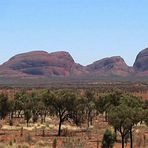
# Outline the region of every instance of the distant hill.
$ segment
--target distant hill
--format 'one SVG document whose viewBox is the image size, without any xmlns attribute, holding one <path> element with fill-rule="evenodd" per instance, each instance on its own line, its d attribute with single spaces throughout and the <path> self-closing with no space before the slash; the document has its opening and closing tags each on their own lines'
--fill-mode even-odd
<svg viewBox="0 0 148 148">
<path fill-rule="evenodd" d="M 104 76 L 116 75 L 125 77 L 129 75 L 129 74 L 133 72 L 133 69 L 127 65 L 123 59 L 124 58 L 122 58 L 119 56 L 114 56 L 116 57 L 105 58 L 97 61 L 87 66 L 86 68 L 89 72 L 90 73 L 97 75 Z"/>
<path fill-rule="evenodd" d="M 68 52 L 62 51 L 51 53 L 50 54 L 44 51 L 33 51 L 31 52 L 25 53 L 17 55 L 13 57 L 9 60 L 0 66 L 0 75 L 8 76 L 11 77 L 15 76 L 20 77 L 39 77 L 37 76 L 43 77 L 62 76 L 78 75 L 82 73 L 85 73 L 84 67 L 78 64 L 76 64 L 71 56 Z"/>
<path fill-rule="evenodd" d="M 142 77 L 143 76 L 148 76 L 148 48 L 147 48 L 143 50 L 137 55 L 135 62 L 133 66 L 135 73 L 136 74 Z"/>
<path fill-rule="evenodd" d="M 121 78 L 124 79 L 129 78 L 136 79 L 140 78 L 143 79 L 143 78 L 147 79 L 148 75 L 148 48 L 147 48 L 143 50 L 137 55 L 137 56 L 135 61 L 133 67 L 129 67 L 125 62 L 123 58 L 119 56 L 109 57 L 93 62 L 93 63 L 86 66 L 81 65 L 75 62 L 71 55 L 68 52 L 62 51 L 57 52 L 49 53 L 45 51 L 34 51 L 20 54 L 16 55 L 1 65 L 0 66 L 0 78 L 18 78 L 16 79 L 23 78 L 29 78 L 30 80 L 34 78 L 67 78 L 74 77 L 76 81 L 76 79 L 85 79 L 90 80 L 88 79 L 96 78 L 95 79 L 103 77 L 107 80 L 113 77 L 115 80 L 116 76 L 119 80 L 121 76 Z"/>
</svg>

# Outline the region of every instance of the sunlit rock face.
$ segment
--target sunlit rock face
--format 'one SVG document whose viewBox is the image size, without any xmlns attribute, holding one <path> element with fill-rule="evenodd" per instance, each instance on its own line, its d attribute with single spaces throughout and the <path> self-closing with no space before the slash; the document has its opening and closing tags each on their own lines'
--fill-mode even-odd
<svg viewBox="0 0 148 148">
<path fill-rule="evenodd" d="M 101 75 L 109 75 L 113 74 L 116 75 L 125 76 L 129 75 L 129 74 L 131 71 L 131 69 L 120 56 L 115 56 L 113 57 L 105 58 L 97 61 L 87 66 L 87 70 L 94 73 Z"/>
<path fill-rule="evenodd" d="M 83 71 L 83 66 L 76 64 L 72 57 L 68 52 L 62 51 L 50 53 L 48 53 L 44 51 L 32 51 L 34 52 L 30 52 L 17 55 L 13 57 L 3 64 L 0 68 L 0 74 L 11 75 L 20 75 L 27 76 L 25 75 L 40 76 L 47 76 L 45 77 L 52 76 L 68 76 L 72 74 L 72 72 L 77 75 L 77 74 L 81 74 Z"/>
</svg>

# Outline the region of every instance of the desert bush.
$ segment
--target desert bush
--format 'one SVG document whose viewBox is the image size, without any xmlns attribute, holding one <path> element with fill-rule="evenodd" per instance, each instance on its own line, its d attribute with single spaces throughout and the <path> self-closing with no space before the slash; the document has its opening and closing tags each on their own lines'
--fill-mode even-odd
<svg viewBox="0 0 148 148">
<path fill-rule="evenodd" d="M 113 146 L 115 142 L 115 135 L 111 130 L 107 129 L 106 130 L 103 137 L 102 144 L 102 148 L 113 148 Z"/>
<path fill-rule="evenodd" d="M 20 132 L 20 136 L 23 136 L 23 127 L 21 127 Z"/>
<path fill-rule="evenodd" d="M 53 141 L 52 147 L 55 148 L 57 147 L 57 141 L 56 137 Z"/>
<path fill-rule="evenodd" d="M 16 143 L 16 139 L 14 137 L 13 142 Z"/>
<path fill-rule="evenodd" d="M 9 145 L 12 146 L 13 145 L 13 141 L 9 141 Z"/>
<path fill-rule="evenodd" d="M 9 121 L 9 125 L 12 126 L 13 126 L 13 120 L 11 118 Z"/>
<path fill-rule="evenodd" d="M 42 134 L 43 138 L 45 135 L 45 131 L 46 127 L 44 126 L 42 126 Z"/>
</svg>

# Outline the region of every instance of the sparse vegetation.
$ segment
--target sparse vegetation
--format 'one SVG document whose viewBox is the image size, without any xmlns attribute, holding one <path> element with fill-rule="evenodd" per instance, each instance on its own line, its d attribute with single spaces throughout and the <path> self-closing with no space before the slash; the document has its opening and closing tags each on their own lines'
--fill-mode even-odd
<svg viewBox="0 0 148 148">
<path fill-rule="evenodd" d="M 147 113 L 147 102 L 140 97 L 133 96 L 132 94 L 124 92 L 117 90 L 110 92 L 100 92 L 96 89 L 53 89 L 48 90 L 43 89 L 39 90 L 34 90 L 22 91 L 14 93 L 13 100 L 8 93 L 4 94 L 4 93 L 1 94 L 0 101 L 2 102 L 0 106 L 1 124 L 0 136 L 1 140 L 6 146 L 6 147 L 10 146 L 15 147 L 13 146 L 21 147 L 21 143 L 26 143 L 29 145 L 36 145 L 36 147 L 46 147 L 46 146 L 58 148 L 59 146 L 68 147 L 85 147 L 87 148 L 90 143 L 95 147 L 100 147 L 102 142 L 102 147 L 113 147 L 115 141 L 115 147 L 120 144 L 124 148 L 126 144 L 132 148 L 136 145 L 138 140 L 135 141 L 136 130 L 141 130 L 141 127 L 147 131 L 147 120 L 148 122 Z M 144 133 L 143 143 L 138 142 L 138 145 L 147 145 L 146 137 L 148 136 Z M 4 106 L 8 106 L 6 110 L 1 110 Z M 60 136 L 55 138 L 56 135 Z M 10 134 L 12 131 L 13 135 Z M 82 138 L 80 141 L 80 136 Z M 5 140 L 8 138 L 10 140 Z M 111 131 L 108 129 L 112 129 Z"/>
</svg>

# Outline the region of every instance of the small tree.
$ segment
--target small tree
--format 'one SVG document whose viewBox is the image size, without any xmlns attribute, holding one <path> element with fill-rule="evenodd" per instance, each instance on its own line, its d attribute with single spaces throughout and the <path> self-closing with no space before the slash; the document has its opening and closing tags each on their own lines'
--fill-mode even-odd
<svg viewBox="0 0 148 148">
<path fill-rule="evenodd" d="M 9 116 L 9 125 L 12 126 L 13 124 L 13 119 L 14 109 L 14 105 L 15 101 L 13 100 L 8 100 L 8 104 Z"/>
<path fill-rule="evenodd" d="M 76 97 L 72 92 L 63 90 L 57 90 L 59 91 L 49 92 L 49 91 L 45 94 L 43 98 L 44 98 L 46 104 L 49 106 L 50 110 L 51 113 L 56 115 L 59 119 L 59 121 L 58 136 L 62 135 L 61 134 L 61 127 L 64 121 L 68 121 L 73 118 L 73 114 L 75 109 L 75 101 Z"/>
<path fill-rule="evenodd" d="M 8 113 L 9 111 L 9 107 L 8 96 L 2 93 L 0 95 L 0 115 L 1 119 L 4 119 Z"/>
<path fill-rule="evenodd" d="M 77 100 L 76 98 L 75 102 L 72 115 L 72 119 L 74 123 L 78 126 L 81 126 L 81 122 L 82 124 L 84 122 L 86 118 L 85 109 L 84 98 L 83 98 L 79 96 L 77 96 Z"/>
<path fill-rule="evenodd" d="M 29 124 L 29 122 L 30 118 L 31 120 L 32 115 L 31 110 L 28 109 L 24 111 L 24 113 L 25 119 L 27 123 L 27 128 Z"/>
<path fill-rule="evenodd" d="M 87 90 L 84 95 L 84 101 L 85 109 L 87 117 L 87 123 L 88 129 L 91 124 L 92 126 L 92 121 L 94 116 L 95 104 L 95 100 L 94 93 L 92 91 L 88 90 Z"/>
<path fill-rule="evenodd" d="M 121 104 L 121 105 L 112 108 L 109 113 L 109 121 L 108 119 L 109 124 L 110 124 L 121 134 L 122 142 L 122 148 L 124 148 L 125 138 L 126 134 L 128 133 L 130 128 L 132 125 L 132 123 L 129 117 L 131 116 L 129 115 L 131 110 L 129 110 L 129 108 L 125 105 Z"/>
<path fill-rule="evenodd" d="M 28 100 L 28 94 L 24 91 L 20 91 L 22 92 L 18 92 L 15 94 L 14 101 L 14 106 L 15 116 L 17 112 L 18 116 L 19 118 L 21 113 L 24 109 L 24 106 L 26 103 L 27 98 Z"/>
<path fill-rule="evenodd" d="M 106 130 L 103 137 L 102 144 L 102 148 L 112 148 L 115 142 L 115 135 L 111 130 L 107 129 Z"/>
<path fill-rule="evenodd" d="M 33 100 L 33 96 L 28 94 L 25 94 L 24 96 L 23 105 L 24 117 L 27 123 L 27 128 L 28 126 L 30 118 L 31 119 L 34 106 L 34 101 L 36 100 Z"/>
<path fill-rule="evenodd" d="M 111 106 L 118 106 L 120 103 L 120 101 L 123 95 L 119 90 L 117 91 L 113 91 L 113 92 L 108 94 L 104 96 L 100 96 L 99 99 L 98 98 L 95 102 L 96 110 L 101 113 L 103 113 L 101 114 L 105 113 L 105 119 L 107 122 L 108 118 L 108 114 L 109 110 L 113 107 Z"/>
<path fill-rule="evenodd" d="M 143 115 L 142 103 L 141 99 L 133 96 L 126 95 L 120 99 L 119 105 L 115 106 L 111 106 L 113 107 L 109 110 L 109 124 L 110 124 L 121 134 L 122 142 L 122 148 L 124 148 L 125 137 L 129 132 L 130 136 L 130 147 L 133 148 L 133 144 L 132 131 L 134 125 L 143 120 Z"/>
</svg>

